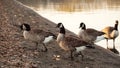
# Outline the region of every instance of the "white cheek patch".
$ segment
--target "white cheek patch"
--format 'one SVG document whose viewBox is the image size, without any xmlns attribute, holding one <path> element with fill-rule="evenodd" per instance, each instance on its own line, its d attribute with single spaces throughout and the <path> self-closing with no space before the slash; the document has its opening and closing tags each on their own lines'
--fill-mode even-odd
<svg viewBox="0 0 120 68">
<path fill-rule="evenodd" d="M 24 30 L 26 29 L 25 25 L 22 26 Z"/>
<path fill-rule="evenodd" d="M 61 28 L 64 26 L 61 24 L 60 27 Z"/>
<path fill-rule="evenodd" d="M 78 52 L 82 51 L 86 49 L 86 46 L 79 46 L 81 47 L 76 47 L 76 52 Z"/>
<path fill-rule="evenodd" d="M 82 26 L 83 29 L 84 25 L 84 23 Z"/>
<path fill-rule="evenodd" d="M 105 39 L 104 35 L 100 35 L 102 36 L 97 36 L 96 40 L 93 42 L 98 42 Z"/>
<path fill-rule="evenodd" d="M 54 37 L 53 39 L 53 36 L 49 36 L 44 38 L 46 39 L 42 42 L 44 43 L 48 43 L 52 41 L 53 41 Z"/>
</svg>

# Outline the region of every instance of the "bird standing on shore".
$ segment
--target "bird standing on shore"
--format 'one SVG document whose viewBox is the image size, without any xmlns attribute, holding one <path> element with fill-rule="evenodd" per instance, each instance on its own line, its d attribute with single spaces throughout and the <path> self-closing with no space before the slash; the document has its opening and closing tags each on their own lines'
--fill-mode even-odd
<svg viewBox="0 0 120 68">
<path fill-rule="evenodd" d="M 24 23 L 20 26 L 23 31 L 24 29 L 23 34 L 24 38 L 37 44 L 35 45 L 37 46 L 36 49 L 37 49 L 39 43 L 41 42 L 43 44 L 44 48 L 45 49 L 41 51 L 46 52 L 48 50 L 46 46 L 45 45 L 55 39 L 56 39 L 56 36 L 52 33 L 41 30 L 37 29 L 33 30 L 31 30 L 31 28 L 29 24 Z"/>
<path fill-rule="evenodd" d="M 66 51 L 69 51 L 70 53 L 70 57 L 72 61 L 73 59 L 73 52 L 77 52 L 77 55 L 81 55 L 82 56 L 82 60 L 84 56 L 81 51 L 85 50 L 87 48 L 93 48 L 95 47 L 91 44 L 79 39 L 80 38 L 75 38 L 70 36 L 66 37 L 65 34 L 66 34 L 65 29 L 62 23 L 58 23 L 57 26 L 60 30 L 58 35 L 57 38 L 57 42 L 62 49 Z"/>
<path fill-rule="evenodd" d="M 109 49 L 115 53 L 119 53 L 115 48 L 115 40 L 118 36 L 119 35 L 118 26 L 118 20 L 116 20 L 114 27 L 109 26 L 104 28 L 104 29 L 101 31 L 105 33 L 104 36 L 106 40 L 107 48 L 108 49 Z M 113 39 L 113 49 L 108 48 L 108 41 L 109 39 Z"/>
<path fill-rule="evenodd" d="M 98 42 L 104 39 L 105 39 L 104 36 L 105 33 L 100 31 L 94 30 L 96 29 L 88 28 L 86 30 L 86 25 L 82 22 L 81 24 L 80 22 L 80 27 L 78 28 L 81 28 L 78 34 L 78 37 L 81 39 L 90 43 L 93 43 Z"/>
</svg>

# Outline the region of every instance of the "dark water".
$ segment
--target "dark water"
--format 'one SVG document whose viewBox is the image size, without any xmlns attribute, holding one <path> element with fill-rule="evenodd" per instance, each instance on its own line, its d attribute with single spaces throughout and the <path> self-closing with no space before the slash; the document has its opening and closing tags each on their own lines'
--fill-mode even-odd
<svg viewBox="0 0 120 68">
<path fill-rule="evenodd" d="M 36 10 L 51 9 L 58 11 L 75 12 L 76 11 L 90 11 L 100 9 L 104 9 L 115 10 L 119 10 L 120 8 L 120 0 L 17 0 L 25 4 L 26 5 L 31 7 Z"/>
</svg>

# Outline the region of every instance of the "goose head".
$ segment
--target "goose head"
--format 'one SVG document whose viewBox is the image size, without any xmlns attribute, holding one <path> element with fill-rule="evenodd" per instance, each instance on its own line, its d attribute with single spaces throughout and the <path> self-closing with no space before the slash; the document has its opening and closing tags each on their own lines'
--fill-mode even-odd
<svg viewBox="0 0 120 68">
<path fill-rule="evenodd" d="M 114 28 L 116 30 L 118 30 L 118 22 L 119 24 L 118 20 L 116 20 Z"/>
<path fill-rule="evenodd" d="M 65 32 L 66 34 L 65 29 L 62 23 L 58 23 L 56 27 L 60 29 L 60 33 L 65 34 Z"/>
<path fill-rule="evenodd" d="M 82 22 L 81 21 L 79 28 L 86 30 L 84 29 L 86 29 L 86 25 Z"/>
<path fill-rule="evenodd" d="M 62 23 L 58 23 L 56 27 L 59 28 L 63 28 L 64 27 Z"/>
<path fill-rule="evenodd" d="M 30 31 L 31 29 L 29 24 L 24 23 L 20 26 L 21 30 L 23 30 Z"/>
</svg>

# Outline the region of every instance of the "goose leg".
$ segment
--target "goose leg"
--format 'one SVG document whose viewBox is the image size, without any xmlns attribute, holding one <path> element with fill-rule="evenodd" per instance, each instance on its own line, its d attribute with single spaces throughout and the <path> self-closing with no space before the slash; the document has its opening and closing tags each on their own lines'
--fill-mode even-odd
<svg viewBox="0 0 120 68">
<path fill-rule="evenodd" d="M 73 51 L 70 51 L 70 56 L 71 60 L 74 60 L 73 55 Z"/>
<path fill-rule="evenodd" d="M 113 39 L 113 52 L 117 54 L 119 54 L 119 50 L 118 52 L 116 48 L 115 50 L 115 39 Z"/>
<path fill-rule="evenodd" d="M 108 48 L 109 50 L 108 45 L 108 39 L 106 39 L 107 50 Z"/>
<path fill-rule="evenodd" d="M 79 57 L 77 56 L 81 55 L 83 61 L 84 56 L 81 51 L 79 52 L 73 56 Z"/>
<path fill-rule="evenodd" d="M 44 52 L 47 52 L 48 49 L 47 48 L 43 42 L 44 50 L 43 49 L 40 51 Z"/>
<path fill-rule="evenodd" d="M 115 49 L 115 39 L 113 39 L 113 49 Z"/>
<path fill-rule="evenodd" d="M 84 56 L 80 50 L 79 54 L 81 55 L 83 61 Z"/>
</svg>

